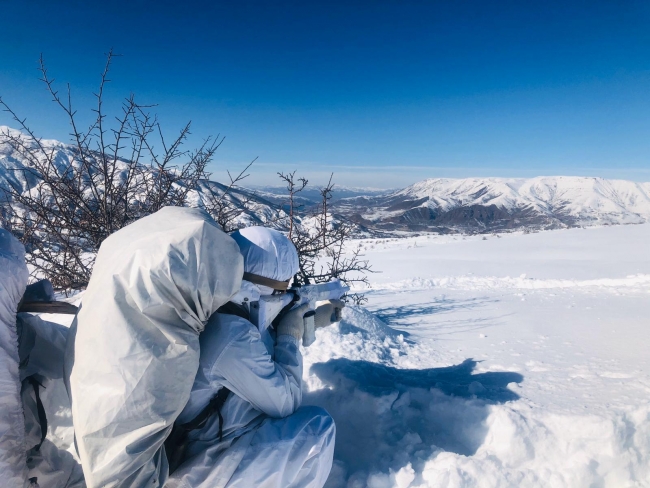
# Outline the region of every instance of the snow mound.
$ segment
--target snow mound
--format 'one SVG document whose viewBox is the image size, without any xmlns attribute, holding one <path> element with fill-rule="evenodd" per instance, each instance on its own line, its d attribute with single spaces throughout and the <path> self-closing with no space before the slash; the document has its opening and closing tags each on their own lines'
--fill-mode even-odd
<svg viewBox="0 0 650 488">
<path fill-rule="evenodd" d="M 343 357 L 353 359 L 369 359 L 376 362 L 387 361 L 391 362 L 407 356 L 412 347 L 405 338 L 405 333 L 397 331 L 386 324 L 376 316 L 362 307 L 348 306 L 343 311 L 343 317 L 340 323 L 318 331 L 316 343 L 303 351 L 306 372 L 310 364 L 328 360 L 333 357 Z M 310 376 L 309 382 L 315 382 L 319 387 L 323 384 L 314 376 Z"/>
<path fill-rule="evenodd" d="M 389 326 L 373 313 L 362 307 L 350 307 L 345 308 L 343 314 L 343 319 L 341 323 L 341 330 L 344 331 L 352 332 L 356 329 L 364 331 L 372 336 L 383 340 L 388 337 L 395 338 L 401 334 L 404 335 L 404 332 L 399 332 Z"/>
<path fill-rule="evenodd" d="M 366 310 L 358 307 L 347 307 L 341 324 L 319 331 L 317 342 L 304 352 L 307 392 L 304 403 L 325 407 L 335 419 L 337 430 L 335 463 L 326 487 L 368 488 L 489 487 L 552 486 L 556 487 L 599 486 L 605 487 L 650 486 L 639 480 L 650 480 L 650 405 L 620 409 L 614 413 L 601 415 L 574 410 L 560 412 L 546 411 L 520 395 L 523 375 L 514 371 L 486 371 L 471 357 L 455 365 L 421 367 L 437 362 L 433 341 L 411 341 Z"/>
<path fill-rule="evenodd" d="M 540 412 L 530 412 L 531 405 L 504 407 L 493 407 L 484 424 L 486 434 L 482 445 L 473 456 L 468 457 L 458 453 L 439 451 L 426 462 L 421 473 L 422 484 L 402 485 L 429 487 L 440 486 L 509 487 L 532 486 L 574 487 L 591 486 L 608 487 L 649 486 L 650 473 L 648 451 L 650 444 L 650 411 L 647 406 L 626 412 L 622 412 L 611 418 L 593 415 L 562 415 Z"/>
</svg>

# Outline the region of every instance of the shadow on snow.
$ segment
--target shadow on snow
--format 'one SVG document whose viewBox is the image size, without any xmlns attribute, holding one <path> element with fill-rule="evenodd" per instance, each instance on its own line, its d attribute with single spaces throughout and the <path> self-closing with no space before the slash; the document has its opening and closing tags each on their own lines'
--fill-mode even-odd
<svg viewBox="0 0 650 488">
<path fill-rule="evenodd" d="M 417 331 L 424 331 L 429 338 L 435 339 L 445 335 L 478 330 L 496 326 L 503 316 L 495 316 L 489 313 L 478 316 L 477 314 L 463 314 L 478 307 L 484 307 L 499 301 L 491 298 L 450 299 L 443 296 L 423 303 L 414 303 L 405 305 L 387 306 L 372 308 L 373 313 L 383 322 L 393 329 L 407 336 Z"/>
<path fill-rule="evenodd" d="M 514 372 L 486 372 L 473 374 L 478 362 L 468 358 L 458 365 L 420 370 L 395 368 L 372 362 L 340 358 L 312 365 L 311 371 L 324 383 L 325 388 L 306 394 L 305 403 L 324 407 L 331 413 L 337 425 L 335 466 L 329 486 L 337 486 L 347 480 L 354 479 L 363 480 L 371 473 L 398 470 L 409 463 L 420 473 L 424 463 L 438 452 L 447 451 L 469 456 L 474 454 L 484 441 L 487 430 L 486 421 L 492 405 L 513 401 L 520 397 L 507 385 L 522 382 L 523 376 Z"/>
<path fill-rule="evenodd" d="M 473 298 L 461 300 L 455 299 L 450 299 L 443 296 L 423 304 L 417 303 L 413 304 L 394 306 L 388 306 L 372 309 L 373 313 L 383 321 L 391 326 L 398 325 L 404 325 L 405 320 L 409 322 L 416 318 L 437 314 L 449 313 L 472 309 L 492 303 L 496 303 L 499 300 L 484 298 Z"/>
</svg>

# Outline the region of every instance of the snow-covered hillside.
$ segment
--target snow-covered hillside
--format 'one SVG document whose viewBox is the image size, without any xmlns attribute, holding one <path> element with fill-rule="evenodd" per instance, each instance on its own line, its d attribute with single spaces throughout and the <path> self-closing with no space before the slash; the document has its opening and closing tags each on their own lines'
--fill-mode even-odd
<svg viewBox="0 0 650 488">
<path fill-rule="evenodd" d="M 638 183 L 621 180 L 607 180 L 600 178 L 574 177 L 539 177 L 531 179 L 503 179 L 495 178 L 451 180 L 447 179 L 431 179 L 418 183 L 395 194 L 414 199 L 428 197 L 432 206 L 446 212 L 460 206 L 482 205 L 486 206 L 493 205 L 510 210 L 530 208 L 547 215 L 572 217 L 578 220 L 585 221 L 593 220 L 605 223 L 638 223 L 650 218 L 650 183 Z"/>
<path fill-rule="evenodd" d="M 380 274 L 371 275 L 367 309 L 348 308 L 340 325 L 319 332 L 317 342 L 305 351 L 305 381 L 310 391 L 307 401 L 326 407 L 337 423 L 335 466 L 327 486 L 331 488 L 548 487 L 650 487 L 650 254 L 650 224 L 641 225 L 562 230 L 532 234 L 515 233 L 496 237 L 425 236 L 415 238 L 364 241 L 367 256 Z"/>
<path fill-rule="evenodd" d="M 34 156 L 44 162 L 43 152 L 51 155 L 55 165 L 61 170 L 71 164 L 76 164 L 75 149 L 71 146 L 55 140 L 39 140 L 42 150 L 38 147 L 36 142 L 19 131 L 5 126 L 0 126 L 0 188 L 10 185 L 23 191 L 29 191 L 38 183 L 38 174 L 24 157 L 9 144 L 4 135 L 8 134 L 23 141 L 26 147 L 33 151 Z M 275 204 L 254 193 L 241 188 L 230 188 L 218 182 L 210 181 L 202 181 L 197 192 L 190 193 L 190 204 L 200 206 L 206 193 L 211 192 L 219 199 L 225 192 L 224 200 L 230 202 L 233 209 L 237 209 L 241 211 L 233 220 L 232 225 L 237 227 L 255 225 L 265 225 L 269 223 L 278 221 L 284 214 Z M 117 177 L 124 177 L 119 171 Z M 120 166 L 121 160 L 116 165 Z"/>
<path fill-rule="evenodd" d="M 341 202 L 340 207 L 348 215 L 356 215 L 359 220 L 385 229 L 438 230 L 473 230 L 486 231 L 522 228 L 557 228 L 579 226 L 641 223 L 650 220 L 650 183 L 638 183 L 630 181 L 583 177 L 565 177 L 559 176 L 528 179 L 484 178 L 450 179 L 429 179 L 385 196 L 366 198 L 352 198 Z"/>
<path fill-rule="evenodd" d="M 27 162 L 21 156 L 4 138 L 3 134 L 9 134 L 16 138 L 22 136 L 21 132 L 6 126 L 0 126 L 0 187 L 4 187 L 9 184 L 17 185 L 26 190 L 32 187 L 36 182 L 34 176 L 30 173 L 24 170 L 29 167 Z M 73 159 L 73 151 L 69 146 L 55 140 L 44 140 L 39 141 L 46 152 L 54 154 L 53 161 L 63 167 L 69 164 Z M 37 148 L 35 143 L 27 138 L 24 138 L 25 146 L 35 151 L 37 155 L 41 152 L 36 150 Z"/>
</svg>

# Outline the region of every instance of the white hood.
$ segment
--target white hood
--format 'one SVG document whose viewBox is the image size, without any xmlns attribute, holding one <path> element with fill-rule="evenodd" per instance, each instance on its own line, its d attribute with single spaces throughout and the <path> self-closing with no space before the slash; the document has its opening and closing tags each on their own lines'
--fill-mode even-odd
<svg viewBox="0 0 650 488">
<path fill-rule="evenodd" d="M 298 255 L 295 247 L 291 241 L 280 232 L 263 227 L 248 227 L 233 233 L 232 236 L 239 246 L 244 257 L 244 271 L 278 281 L 286 281 L 293 277 L 298 271 L 299 267 Z"/>
<path fill-rule="evenodd" d="M 243 272 L 242 257 L 234 240 L 220 230 L 217 225 L 205 212 L 194 209 L 167 207 L 122 229 L 106 239 L 99 251 L 94 270 L 72 330 L 66 354 L 66 368 L 69 378 L 76 441 L 87 484 L 91 487 L 158 487 L 164 485 L 168 470 L 163 444 L 176 418 L 187 402 L 198 366 L 199 354 L 198 338 L 210 316 L 239 289 Z"/>
</svg>

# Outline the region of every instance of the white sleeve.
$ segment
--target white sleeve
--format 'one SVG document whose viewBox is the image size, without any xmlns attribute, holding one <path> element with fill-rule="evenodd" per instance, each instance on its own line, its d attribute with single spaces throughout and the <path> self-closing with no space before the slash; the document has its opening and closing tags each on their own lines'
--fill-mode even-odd
<svg viewBox="0 0 650 488">
<path fill-rule="evenodd" d="M 206 343 L 217 345 L 218 349 L 210 348 L 214 360 L 205 372 L 210 382 L 225 386 L 234 393 L 249 402 L 257 409 L 272 417 L 280 418 L 290 415 L 301 405 L 302 397 L 301 387 L 303 363 L 297 340 L 290 336 L 280 336 L 276 342 L 274 350 L 274 359 L 269 353 L 256 327 L 247 320 L 237 317 L 221 320 L 219 326 L 206 328 L 204 340 L 201 349 L 203 355 Z"/>
<path fill-rule="evenodd" d="M 0 428 L 0 473 L 3 486 L 23 486 L 27 478 L 27 470 L 25 454 L 25 429 L 23 411 L 20 392 L 18 337 L 16 325 L 17 306 L 24 293 L 28 277 L 28 272 L 25 263 L 23 246 L 6 230 L 0 228 Z"/>
</svg>

